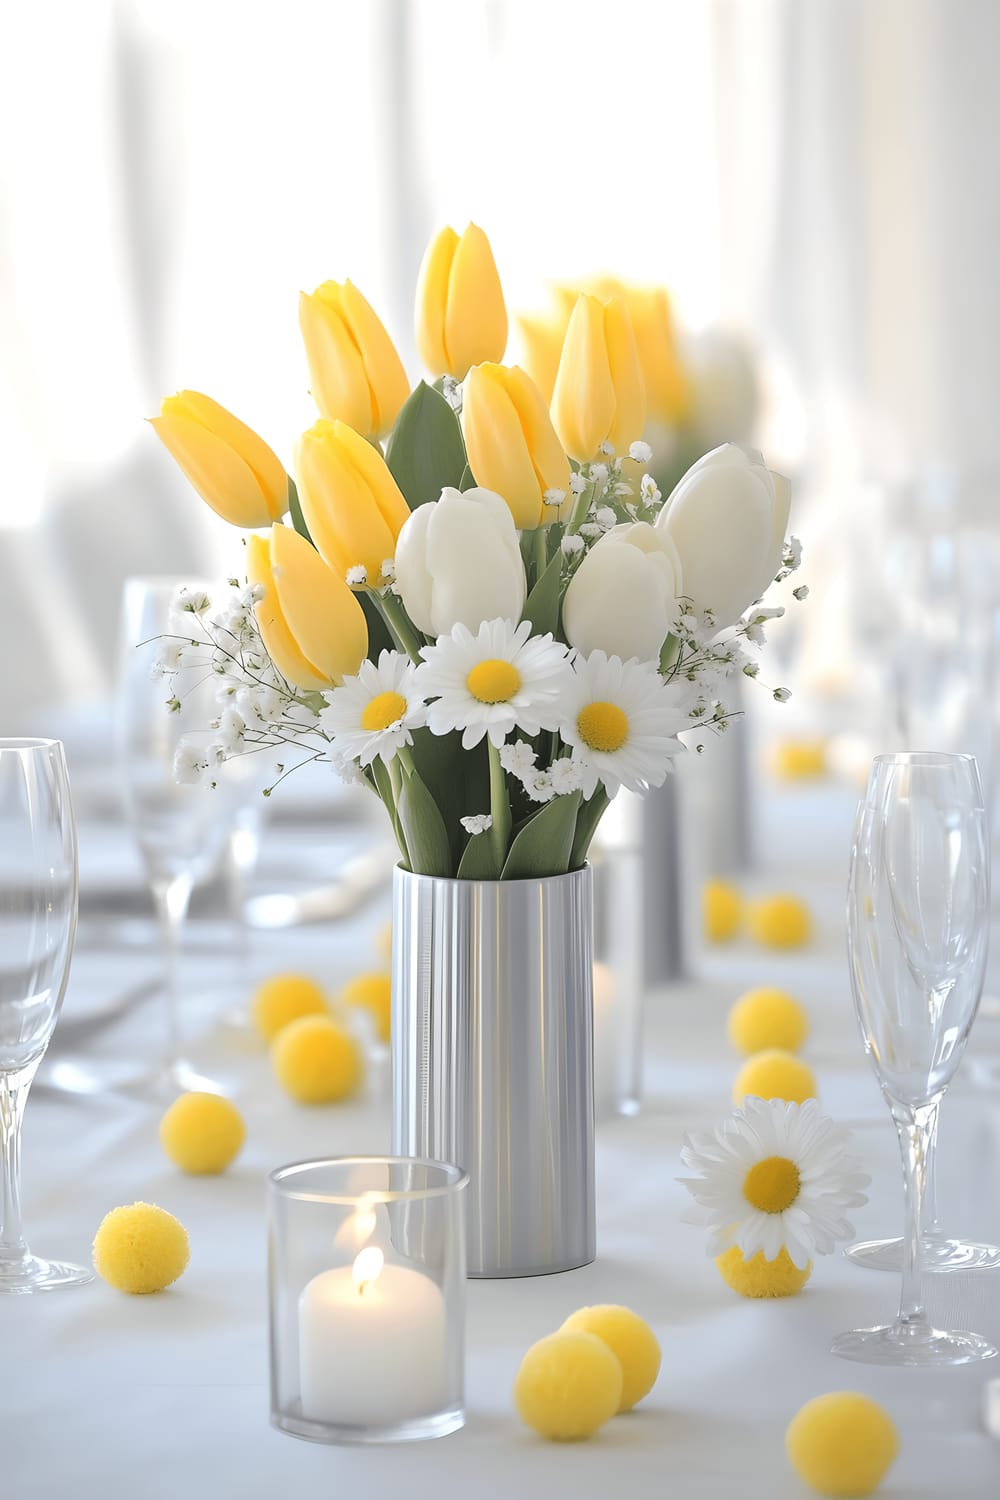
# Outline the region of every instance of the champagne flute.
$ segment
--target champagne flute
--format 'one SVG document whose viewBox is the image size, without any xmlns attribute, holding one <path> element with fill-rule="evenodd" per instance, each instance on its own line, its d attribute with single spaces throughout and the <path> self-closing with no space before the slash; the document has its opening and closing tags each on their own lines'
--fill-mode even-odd
<svg viewBox="0 0 1000 1500">
<path fill-rule="evenodd" d="M 215 788 L 179 784 L 173 768 L 178 744 L 187 733 L 206 731 L 216 713 L 214 677 L 206 666 L 183 666 L 173 674 L 171 689 L 154 672 L 158 639 L 176 632 L 178 579 L 127 579 L 124 590 L 116 716 L 119 762 L 128 815 L 143 859 L 160 926 L 165 973 L 165 1050 L 161 1067 L 146 1080 L 155 1095 L 170 1095 L 186 1088 L 218 1089 L 218 1084 L 198 1073 L 183 1056 L 179 1015 L 180 1003 L 178 965 L 181 939 L 193 886 L 217 866 L 247 797 L 259 794 L 259 767 L 235 760 L 219 768 Z M 197 622 L 191 621 L 191 638 L 198 639 Z M 166 703 L 171 696 L 178 706 L 172 713 Z M 188 585 L 193 594 L 203 586 Z"/>
<path fill-rule="evenodd" d="M 856 829 L 848 886 L 848 952 L 856 1013 L 864 1044 L 896 1125 L 902 1156 L 907 1218 L 899 1315 L 891 1325 L 845 1332 L 833 1340 L 833 1353 L 863 1362 L 925 1366 L 960 1364 L 995 1356 L 997 1349 L 977 1333 L 939 1330 L 930 1325 L 922 1303 L 922 1223 L 928 1156 L 940 1101 L 961 1060 L 979 1002 L 984 978 L 989 934 L 990 842 L 983 792 L 974 756 L 921 753 L 879 756 L 874 761 Z"/>
<path fill-rule="evenodd" d="M 69 1263 L 43 1259 L 30 1253 L 22 1228 L 20 1169 L 21 1124 L 30 1085 L 56 1025 L 68 977 L 76 929 L 78 900 L 76 830 L 63 747 L 57 740 L 5 739 L 0 740 L 0 1144 L 2 1148 L 2 1225 L 0 1229 L 0 1293 L 28 1293 L 91 1281 L 92 1271 Z"/>
</svg>

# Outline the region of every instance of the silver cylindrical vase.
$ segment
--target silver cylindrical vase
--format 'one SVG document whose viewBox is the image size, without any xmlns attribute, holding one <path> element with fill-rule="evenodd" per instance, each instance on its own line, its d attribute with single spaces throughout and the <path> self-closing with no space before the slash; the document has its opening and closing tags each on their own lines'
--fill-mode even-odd
<svg viewBox="0 0 1000 1500">
<path fill-rule="evenodd" d="M 397 868 L 394 878 L 392 1021 L 394 1153 L 453 1162 L 469 1172 L 467 1251 L 471 1277 L 527 1276 L 568 1270 L 591 1262 L 596 1254 L 594 1165 L 592 884 L 589 866 L 562 876 L 508 881 L 467 881 L 416 875 Z"/>
</svg>

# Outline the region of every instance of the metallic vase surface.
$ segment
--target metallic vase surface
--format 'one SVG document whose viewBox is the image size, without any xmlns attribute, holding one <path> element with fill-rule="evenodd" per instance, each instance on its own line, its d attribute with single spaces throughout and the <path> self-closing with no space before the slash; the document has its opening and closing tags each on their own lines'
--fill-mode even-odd
<svg viewBox="0 0 1000 1500">
<path fill-rule="evenodd" d="M 591 870 L 587 867 L 559 877 L 481 883 L 416 875 L 396 868 L 394 881 L 392 1021 L 393 1152 L 455 1163 L 469 1172 L 467 1251 L 471 1277 L 525 1276 L 568 1270 L 591 1262 L 596 1254 L 594 1147 Z"/>
</svg>

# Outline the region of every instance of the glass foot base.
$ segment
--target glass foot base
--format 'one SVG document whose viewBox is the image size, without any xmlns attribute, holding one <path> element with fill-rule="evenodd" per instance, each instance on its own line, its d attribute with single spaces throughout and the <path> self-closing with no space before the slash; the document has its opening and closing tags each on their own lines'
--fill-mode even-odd
<svg viewBox="0 0 1000 1500">
<path fill-rule="evenodd" d="M 90 1269 L 66 1262 L 45 1260 L 34 1255 L 27 1255 L 17 1261 L 8 1263 L 0 1262 L 0 1294 L 27 1294 L 51 1290 L 66 1286 L 86 1284 L 94 1279 L 94 1272 Z"/>
<path fill-rule="evenodd" d="M 420 1418 L 404 1420 L 389 1424 L 341 1424 L 304 1418 L 299 1411 L 272 1411 L 271 1421 L 273 1426 L 291 1436 L 313 1442 L 346 1445 L 382 1444 L 429 1440 L 445 1436 L 461 1428 L 465 1421 L 465 1409 L 457 1408 L 452 1410 Z"/>
<path fill-rule="evenodd" d="M 121 1095 L 160 1104 L 168 1104 L 182 1093 L 189 1091 L 220 1093 L 228 1092 L 219 1082 L 204 1075 L 184 1059 L 152 1069 L 133 1062 L 98 1062 L 92 1065 L 67 1059 L 54 1059 L 41 1074 L 41 1087 L 52 1092 L 89 1097 Z"/>
<path fill-rule="evenodd" d="M 1000 1268 L 1000 1246 L 984 1242 L 966 1241 L 934 1235 L 924 1237 L 922 1244 L 922 1268 L 930 1272 L 942 1272 Z M 856 1242 L 843 1252 L 855 1264 L 870 1269 L 901 1272 L 903 1263 L 902 1240 L 898 1238 Z"/>
<path fill-rule="evenodd" d="M 835 1337 L 830 1351 L 841 1358 L 870 1364 L 927 1367 L 961 1365 L 991 1358 L 997 1355 L 997 1348 L 981 1335 L 972 1332 L 938 1330 L 926 1324 L 897 1324 L 849 1331 Z"/>
</svg>

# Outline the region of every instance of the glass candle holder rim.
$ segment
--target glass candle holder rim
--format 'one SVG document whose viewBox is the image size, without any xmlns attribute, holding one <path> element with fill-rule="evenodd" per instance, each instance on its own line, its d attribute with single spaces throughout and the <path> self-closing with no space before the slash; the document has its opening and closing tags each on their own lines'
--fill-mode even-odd
<svg viewBox="0 0 1000 1500">
<path fill-rule="evenodd" d="M 873 757 L 873 765 L 903 765 L 931 767 L 938 766 L 943 767 L 960 762 L 970 763 L 978 769 L 976 755 L 966 752 L 918 751 L 880 753 Z"/>
<path fill-rule="evenodd" d="M 282 1165 L 268 1173 L 267 1181 L 270 1189 L 280 1197 L 296 1201 L 351 1206 L 361 1203 L 389 1203 L 424 1201 L 449 1195 L 465 1188 L 469 1182 L 469 1174 L 459 1166 L 430 1158 L 372 1154 L 303 1159 Z M 348 1192 L 314 1191 L 298 1190 L 286 1180 L 297 1174 L 319 1169 L 365 1167 L 423 1167 L 445 1175 L 443 1181 L 418 1188 L 397 1189 L 387 1188 L 363 1188 Z"/>
<path fill-rule="evenodd" d="M 14 752 L 49 749 L 64 750 L 64 744 L 60 739 L 43 737 L 0 737 L 0 752 Z"/>
</svg>

